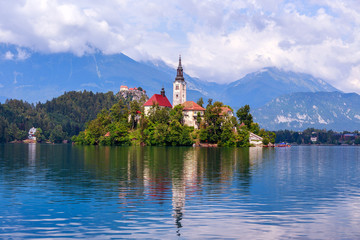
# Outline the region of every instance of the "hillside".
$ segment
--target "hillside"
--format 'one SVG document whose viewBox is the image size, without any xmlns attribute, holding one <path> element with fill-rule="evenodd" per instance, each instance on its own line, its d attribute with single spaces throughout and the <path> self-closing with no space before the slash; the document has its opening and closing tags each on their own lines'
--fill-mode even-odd
<svg viewBox="0 0 360 240">
<path fill-rule="evenodd" d="M 13 140 L 26 138 L 28 132 L 31 127 L 41 128 L 46 139 L 49 139 L 51 135 L 60 137 L 66 139 L 79 133 L 79 131 L 84 130 L 87 122 L 95 118 L 102 109 L 109 109 L 117 100 L 112 92 L 95 94 L 89 91 L 77 92 L 72 91 L 64 94 L 45 103 L 30 104 L 21 100 L 9 100 L 5 103 L 0 105 L 0 142 L 8 142 Z"/>
<path fill-rule="evenodd" d="M 319 92 L 315 93 L 295 93 L 275 98 L 264 106 L 253 111 L 254 121 L 259 123 L 263 127 L 269 130 L 289 129 L 296 130 L 303 130 L 307 128 L 314 128 L 341 131 L 345 130 L 350 131 L 359 130 L 360 122 L 360 95 L 354 93 L 326 92 Z"/>
</svg>

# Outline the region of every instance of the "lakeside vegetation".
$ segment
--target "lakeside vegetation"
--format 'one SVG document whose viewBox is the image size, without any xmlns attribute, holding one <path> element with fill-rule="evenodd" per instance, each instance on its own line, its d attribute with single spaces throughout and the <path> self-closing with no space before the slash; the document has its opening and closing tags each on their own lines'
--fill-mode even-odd
<svg viewBox="0 0 360 240">
<path fill-rule="evenodd" d="M 275 134 L 261 129 L 258 124 L 252 122 L 249 105 L 238 110 L 239 121 L 234 117 L 220 114 L 222 109 L 225 105 L 220 102 L 214 102 L 210 99 L 207 104 L 204 116 L 202 118 L 198 114 L 197 121 L 197 125 L 198 129 L 184 125 L 183 109 L 181 105 L 176 106 L 172 109 L 168 108 L 162 108 L 157 105 L 152 106 L 149 115 L 145 116 L 141 101 L 131 101 L 129 107 L 121 100 L 114 105 L 111 109 L 102 111 L 97 117 L 88 124 L 87 128 L 78 135 L 73 137 L 72 141 L 79 144 L 94 145 L 129 145 L 168 146 L 189 146 L 200 143 L 217 144 L 218 146 L 241 147 L 249 147 L 249 131 L 253 132 L 265 138 L 267 143 L 275 141 Z M 203 106 L 203 100 L 199 99 L 198 104 Z M 240 128 L 240 123 L 243 123 Z"/>
<path fill-rule="evenodd" d="M 38 142 L 52 142 L 59 143 L 65 140 L 72 141 L 78 144 L 97 145 L 127 145 L 188 146 L 201 143 L 216 144 L 220 146 L 245 147 L 249 146 L 249 132 L 252 132 L 264 138 L 263 144 L 284 142 L 295 144 L 360 144 L 360 135 L 357 131 L 353 132 L 335 132 L 331 130 L 322 130 L 310 128 L 301 132 L 288 130 L 282 130 L 271 132 L 260 128 L 258 124 L 253 122 L 249 106 L 245 105 L 236 112 L 237 117 L 220 115 L 221 107 L 226 106 L 220 102 L 214 102 L 210 99 L 206 106 L 206 110 L 202 120 L 198 116 L 197 121 L 198 130 L 191 127 L 185 126 L 181 106 L 177 106 L 173 109 L 161 108 L 155 105 L 148 116 L 144 116 L 142 104 L 146 100 L 132 101 L 113 94 L 113 92 L 103 93 L 94 93 L 87 91 L 78 92 L 72 91 L 44 103 L 30 104 L 21 100 L 7 100 L 4 104 L 0 104 L 0 142 L 21 141 L 27 139 L 29 129 L 33 126 L 37 128 L 36 136 Z M 203 100 L 199 99 L 198 104 L 204 106 Z M 312 142 L 311 137 L 317 140 Z"/>
<path fill-rule="evenodd" d="M 252 117 L 248 106 L 238 110 L 238 118 L 221 116 L 220 113 L 223 103 L 209 100 L 203 119 L 199 117 L 197 123 L 199 129 L 185 126 L 181 106 L 177 106 L 173 109 L 165 109 L 154 106 L 149 116 L 144 116 L 142 104 L 145 99 L 138 101 L 132 101 L 113 94 L 113 92 L 103 93 L 94 93 L 87 91 L 78 92 L 72 91 L 44 103 L 31 104 L 21 100 L 11 99 L 0 105 L 0 142 L 21 141 L 27 139 L 29 129 L 33 127 L 37 129 L 35 136 L 38 142 L 50 142 L 59 143 L 65 140 L 72 140 L 78 144 L 121 145 L 134 145 L 189 146 L 195 143 L 202 143 L 217 144 L 221 146 L 233 146 L 244 147 L 249 146 L 248 136 L 250 131 L 261 136 L 265 137 L 265 143 L 275 141 L 275 135 L 260 128 L 258 124 L 252 122 Z M 199 99 L 198 103 L 203 106 L 203 100 Z M 241 122 L 245 123 L 240 127 Z"/>
</svg>

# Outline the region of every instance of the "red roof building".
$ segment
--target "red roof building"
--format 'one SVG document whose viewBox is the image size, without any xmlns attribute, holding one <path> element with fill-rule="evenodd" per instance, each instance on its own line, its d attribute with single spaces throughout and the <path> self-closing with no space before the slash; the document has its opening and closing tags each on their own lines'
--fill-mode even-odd
<svg viewBox="0 0 360 240">
<path fill-rule="evenodd" d="M 233 115 L 233 111 L 228 107 L 221 107 L 221 111 L 219 115 L 222 116 L 228 116 L 232 117 Z"/>
<path fill-rule="evenodd" d="M 181 104 L 183 107 L 183 111 L 205 111 L 205 108 L 202 107 L 193 101 L 187 101 Z"/>
<path fill-rule="evenodd" d="M 142 106 L 152 106 L 157 104 L 161 107 L 165 107 L 172 108 L 172 106 L 170 102 L 169 101 L 166 96 L 163 96 L 159 94 L 155 94 Z"/>
<path fill-rule="evenodd" d="M 161 93 L 162 94 L 155 94 L 146 102 L 142 105 L 145 107 L 145 114 L 146 116 L 151 106 L 157 105 L 161 107 L 173 108 L 172 107 L 172 106 L 168 99 L 165 95 L 165 91 L 163 87 Z"/>
</svg>

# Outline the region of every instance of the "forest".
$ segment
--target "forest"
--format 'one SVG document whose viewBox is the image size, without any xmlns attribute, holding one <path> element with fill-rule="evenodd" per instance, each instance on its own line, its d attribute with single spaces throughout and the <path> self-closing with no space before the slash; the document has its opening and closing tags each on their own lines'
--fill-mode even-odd
<svg viewBox="0 0 360 240">
<path fill-rule="evenodd" d="M 0 105 L 0 142 L 9 142 L 19 140 L 23 140 L 27 138 L 29 129 L 33 127 L 37 128 L 36 136 L 39 141 L 61 142 L 64 140 L 70 140 L 72 136 L 76 135 L 86 127 L 86 123 L 95 118 L 102 109 L 108 109 L 117 102 L 117 97 L 112 92 L 104 93 L 95 93 L 87 91 L 78 91 L 66 92 L 60 96 L 44 103 L 31 104 L 20 100 L 11 99 Z"/>
</svg>

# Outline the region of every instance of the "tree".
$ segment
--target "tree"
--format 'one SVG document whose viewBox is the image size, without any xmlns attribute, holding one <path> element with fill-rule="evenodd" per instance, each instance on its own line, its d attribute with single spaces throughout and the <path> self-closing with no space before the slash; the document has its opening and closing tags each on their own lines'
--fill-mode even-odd
<svg viewBox="0 0 360 240">
<path fill-rule="evenodd" d="M 231 120 L 226 120 L 222 126 L 221 141 L 221 145 L 224 146 L 231 147 L 235 147 L 236 145 L 236 139 L 235 134 L 233 130 L 234 129 L 234 125 L 232 124 Z"/>
<path fill-rule="evenodd" d="M 197 104 L 201 106 L 202 108 L 204 103 L 202 96 L 201 98 L 200 96 L 200 98 L 197 102 Z"/>
<path fill-rule="evenodd" d="M 248 105 L 246 105 L 242 107 L 236 112 L 236 114 L 238 118 L 240 123 L 244 123 L 247 127 L 249 130 L 251 127 L 252 122 L 253 124 L 253 118 L 251 114 L 250 113 L 250 106 Z"/>
<path fill-rule="evenodd" d="M 43 134 L 43 132 L 41 128 L 37 128 L 35 133 L 36 141 L 39 142 L 43 142 L 41 141 L 45 140 L 45 138 Z"/>
<path fill-rule="evenodd" d="M 59 143 L 63 141 L 65 137 L 65 132 L 63 132 L 61 125 L 56 125 L 54 129 L 51 132 L 49 141 L 50 140 L 51 142 L 58 143 Z"/>
<path fill-rule="evenodd" d="M 131 102 L 130 103 L 130 124 L 132 129 L 136 128 L 138 123 L 138 119 L 137 116 L 138 116 L 141 109 L 140 108 L 140 103 L 137 101 L 133 101 Z"/>
<path fill-rule="evenodd" d="M 182 125 L 184 124 L 183 107 L 183 106 L 179 104 L 180 105 L 175 106 L 174 108 L 170 110 L 170 121 L 173 121 L 174 120 L 178 122 Z"/>
<path fill-rule="evenodd" d="M 212 143 L 216 143 L 220 140 L 221 130 L 221 126 L 224 119 L 220 116 L 221 111 L 221 107 L 224 105 L 222 103 L 217 101 L 213 105 L 212 103 L 212 99 L 209 99 L 208 105 L 207 105 L 204 117 L 205 123 L 205 127 L 207 132 L 208 142 Z"/>
</svg>

